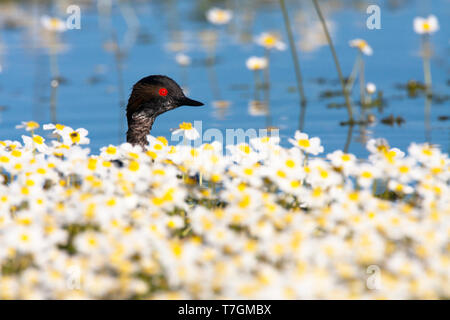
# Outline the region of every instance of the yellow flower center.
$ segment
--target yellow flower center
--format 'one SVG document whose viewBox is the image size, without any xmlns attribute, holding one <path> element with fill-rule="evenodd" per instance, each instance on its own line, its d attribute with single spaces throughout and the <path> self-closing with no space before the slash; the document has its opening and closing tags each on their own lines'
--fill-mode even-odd
<svg viewBox="0 0 450 320">
<path fill-rule="evenodd" d="M 166 138 L 162 136 L 158 136 L 157 139 L 158 140 L 162 143 L 163 143 L 164 146 L 167 146 L 168 144 L 168 142 Z"/>
<path fill-rule="evenodd" d="M 286 177 L 286 173 L 284 171 L 278 170 L 277 173 L 278 176 L 284 178 Z"/>
<path fill-rule="evenodd" d="M 221 181 L 221 176 L 217 174 L 213 174 L 211 177 L 211 181 L 214 183 L 216 183 L 220 181 Z"/>
<path fill-rule="evenodd" d="M 172 253 L 177 257 L 181 256 L 182 252 L 183 252 L 183 248 L 182 247 L 178 242 L 174 242 L 173 244 L 172 242 L 171 250 L 172 248 Z"/>
<path fill-rule="evenodd" d="M 298 188 L 300 186 L 300 182 L 296 180 L 295 181 L 291 181 L 291 187 L 294 188 Z"/>
<path fill-rule="evenodd" d="M 306 148 L 310 147 L 310 143 L 308 139 L 302 139 L 298 140 L 298 145 L 301 147 Z"/>
<path fill-rule="evenodd" d="M 359 198 L 359 196 L 357 192 L 353 192 L 348 194 L 348 198 L 352 201 L 357 201 Z"/>
<path fill-rule="evenodd" d="M 112 198 L 110 199 L 105 203 L 109 206 L 115 206 L 116 204 L 116 200 L 114 198 Z"/>
<path fill-rule="evenodd" d="M 89 245 L 93 247 L 96 246 L 97 246 L 97 241 L 94 237 L 90 237 L 87 242 L 88 242 Z"/>
<path fill-rule="evenodd" d="M 357 47 L 361 50 L 363 50 L 368 45 L 366 41 L 362 40 L 360 40 L 357 45 Z"/>
<path fill-rule="evenodd" d="M 0 156 L 0 162 L 7 163 L 9 162 L 9 158 L 5 156 Z"/>
<path fill-rule="evenodd" d="M 240 145 L 239 148 L 241 151 L 247 154 L 249 154 L 251 150 L 249 146 L 250 145 L 246 145 L 247 144 L 243 145 Z"/>
<path fill-rule="evenodd" d="M 80 136 L 78 132 L 75 131 L 71 133 L 70 136 L 70 137 L 72 141 L 72 143 L 78 143 L 80 140 Z"/>
<path fill-rule="evenodd" d="M 184 122 L 180 124 L 179 127 L 180 129 L 185 130 L 191 130 L 192 128 L 192 123 L 190 123 Z"/>
<path fill-rule="evenodd" d="M 432 150 L 429 148 L 424 148 L 422 151 L 423 154 L 427 156 L 432 156 L 433 154 Z"/>
<path fill-rule="evenodd" d="M 286 164 L 286 166 L 290 168 L 294 168 L 295 167 L 295 163 L 292 159 L 288 159 L 290 160 L 287 160 L 285 164 Z"/>
<path fill-rule="evenodd" d="M 112 155 L 116 154 L 117 149 L 115 147 L 111 146 L 109 146 L 108 148 L 107 146 L 106 153 Z"/>
<path fill-rule="evenodd" d="M 17 157 L 19 157 L 23 154 L 18 150 L 13 150 L 11 153 L 12 156 Z"/>
<path fill-rule="evenodd" d="M 162 169 L 155 169 L 154 171 L 153 169 L 153 174 L 156 175 L 165 175 L 165 171 Z"/>
<path fill-rule="evenodd" d="M 240 200 L 239 207 L 244 208 L 248 207 L 250 203 L 251 198 L 250 197 L 249 195 L 245 195 L 241 201 Z"/>
<path fill-rule="evenodd" d="M 321 196 L 322 194 L 322 189 L 319 187 L 317 187 L 313 189 L 312 196 L 316 198 Z"/>
<path fill-rule="evenodd" d="M 129 170 L 134 171 L 140 170 L 139 169 L 139 163 L 136 161 L 131 161 L 129 164 Z"/>
<path fill-rule="evenodd" d="M 225 11 L 224 11 L 221 10 L 216 12 L 216 20 L 219 22 L 223 22 L 227 20 L 227 15 Z"/>
<path fill-rule="evenodd" d="M 341 158 L 343 162 L 344 161 L 350 161 L 351 159 L 350 155 L 346 154 L 343 154 Z"/>
<path fill-rule="evenodd" d="M 33 121 L 28 121 L 30 122 L 27 122 L 26 126 L 28 130 L 34 130 L 38 128 L 39 128 L 39 124 L 38 123 Z"/>
<path fill-rule="evenodd" d="M 361 177 L 368 179 L 372 178 L 373 177 L 372 173 L 368 171 L 364 171 L 363 173 L 362 171 Z"/>
<path fill-rule="evenodd" d="M 265 37 L 264 36 L 263 43 L 264 45 L 269 47 L 274 46 L 276 42 L 276 38 L 274 36 L 270 35 L 269 35 Z"/>
<path fill-rule="evenodd" d="M 320 176 L 325 179 L 328 178 L 329 174 L 326 170 L 320 170 Z"/>
<path fill-rule="evenodd" d="M 60 23 L 59 19 L 56 18 L 52 18 L 50 21 L 50 25 L 52 29 L 54 29 L 59 28 L 57 27 L 61 24 Z"/>
<path fill-rule="evenodd" d="M 97 162 L 97 160 L 95 159 L 89 159 L 88 162 L 88 169 L 92 170 L 96 170 Z"/>
<path fill-rule="evenodd" d="M 44 141 L 42 137 L 38 135 L 34 135 L 33 138 L 32 138 L 35 143 L 39 144 L 43 144 L 43 140 Z"/>
<path fill-rule="evenodd" d="M 399 168 L 399 172 L 403 174 L 404 174 L 408 173 L 410 169 L 408 168 L 410 167 L 403 165 L 405 166 L 400 166 Z"/>
<path fill-rule="evenodd" d="M 196 157 L 200 154 L 199 153 L 196 149 L 192 149 L 191 148 L 190 153 L 192 157 Z"/>
</svg>

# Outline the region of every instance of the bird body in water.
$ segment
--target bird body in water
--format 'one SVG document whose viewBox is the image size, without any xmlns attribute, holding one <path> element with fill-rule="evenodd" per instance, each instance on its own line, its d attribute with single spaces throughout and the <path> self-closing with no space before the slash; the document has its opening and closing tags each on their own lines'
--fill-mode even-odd
<svg viewBox="0 0 450 320">
<path fill-rule="evenodd" d="M 132 92 L 129 98 L 127 108 L 127 120 L 128 124 L 127 141 L 133 145 L 139 145 L 144 148 L 148 144 L 147 137 L 157 116 L 163 113 L 181 106 L 202 106 L 203 103 L 191 99 L 185 96 L 180 86 L 175 81 L 168 77 L 163 75 L 152 75 L 139 80 L 133 87 Z"/>
</svg>

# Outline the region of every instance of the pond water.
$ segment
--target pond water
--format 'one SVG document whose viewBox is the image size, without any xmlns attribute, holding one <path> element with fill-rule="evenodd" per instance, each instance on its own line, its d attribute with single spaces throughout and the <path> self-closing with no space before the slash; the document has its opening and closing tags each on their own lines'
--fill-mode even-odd
<svg viewBox="0 0 450 320">
<path fill-rule="evenodd" d="M 278 31 L 287 44 L 282 13 L 277 1 L 221 1 L 191 0 L 114 2 L 110 14 L 105 10 L 109 1 L 71 1 L 39 2 L 2 2 L 0 9 L 2 27 L 0 35 L 2 72 L 0 76 L 0 140 L 21 138 L 22 131 L 13 128 L 22 121 L 35 120 L 42 124 L 54 120 L 76 128 L 85 127 L 88 131 L 94 153 L 103 145 L 120 143 L 125 140 L 126 125 L 124 104 L 134 83 L 142 77 L 152 74 L 167 74 L 189 90 L 189 97 L 206 103 L 202 108 L 183 107 L 159 116 L 151 134 L 170 138 L 170 131 L 183 121 L 190 122 L 201 120 L 203 129 L 263 128 L 269 123 L 266 115 L 254 115 L 249 110 L 249 103 L 255 96 L 254 73 L 245 67 L 245 60 L 252 55 L 264 56 L 264 49 L 255 43 L 254 38 L 264 31 Z M 366 26 L 366 7 L 376 1 L 321 1 L 345 77 L 350 74 L 357 54 L 347 43 L 354 38 L 364 38 L 374 50 L 373 55 L 365 57 L 365 80 L 376 84 L 378 90 L 383 92 L 384 106 L 363 111 L 364 115 L 373 114 L 377 120 L 369 126 L 355 126 L 349 136 L 349 127 L 339 125 L 347 119 L 347 109 L 332 107 L 344 103 L 343 96 L 332 96 L 340 90 L 336 69 L 328 46 L 324 41 L 321 27 L 310 1 L 287 1 L 302 71 L 307 103 L 303 130 L 310 135 L 320 137 L 326 152 L 344 148 L 350 136 L 349 151 L 363 157 L 366 153 L 363 142 L 372 137 L 385 137 L 391 145 L 405 149 L 412 142 L 432 141 L 448 153 L 450 147 L 449 108 L 450 63 L 449 59 L 450 1 L 381 1 L 381 30 L 369 30 Z M 298 128 L 300 110 L 293 65 L 289 49 L 282 51 L 272 51 L 270 55 L 270 125 L 279 128 L 284 145 Z M 431 36 L 433 51 L 431 62 L 434 98 L 427 118 L 424 94 L 408 98 L 408 91 L 399 87 L 412 79 L 423 82 L 422 59 L 420 53 L 421 38 L 412 30 L 413 17 L 435 14 L 440 21 L 440 30 Z M 60 47 L 52 62 L 43 32 L 39 28 L 40 16 L 47 14 L 66 18 L 65 7 L 70 4 L 79 4 L 81 8 L 81 29 L 64 32 L 58 41 Z M 213 6 L 228 7 L 234 11 L 234 18 L 228 26 L 213 26 L 204 18 L 206 10 Z M 206 63 L 211 54 L 204 42 L 208 34 L 216 35 L 215 64 Z M 183 68 L 174 61 L 179 50 L 192 57 L 192 64 Z M 360 117 L 358 78 L 352 95 L 356 117 Z M 380 120 L 391 115 L 405 119 L 403 124 L 385 125 Z M 60 84 L 53 91 L 50 84 L 56 65 Z M 217 100 L 228 100 L 229 106 L 214 106 Z"/>
</svg>

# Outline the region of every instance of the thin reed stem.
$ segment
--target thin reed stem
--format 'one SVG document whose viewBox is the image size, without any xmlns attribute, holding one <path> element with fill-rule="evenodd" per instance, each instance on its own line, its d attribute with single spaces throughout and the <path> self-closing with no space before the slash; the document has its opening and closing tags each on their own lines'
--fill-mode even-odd
<svg viewBox="0 0 450 320">
<path fill-rule="evenodd" d="M 422 38 L 423 53 L 423 59 L 424 79 L 426 87 L 426 91 L 427 95 L 431 95 L 432 83 L 431 69 L 430 60 L 431 52 L 429 35 L 425 34 Z"/>
<path fill-rule="evenodd" d="M 207 59 L 207 66 L 208 74 L 210 82 L 214 100 L 218 101 L 221 100 L 221 96 L 220 89 L 217 78 L 216 70 L 215 69 L 216 57 L 215 50 L 211 52 L 210 52 L 209 56 Z"/>
<path fill-rule="evenodd" d="M 425 105 L 424 113 L 425 129 L 425 138 L 427 142 L 431 142 L 431 114 L 432 92 L 432 81 L 430 60 L 431 52 L 430 43 L 430 39 L 428 34 L 424 34 L 422 38 L 422 48 L 423 62 L 424 78 L 426 90 Z"/>
<path fill-rule="evenodd" d="M 279 0 L 282 11 L 289 42 L 289 44 L 294 65 L 294 68 L 296 76 L 298 90 L 300 95 L 301 106 L 306 106 L 307 102 L 304 92 L 302 80 L 302 76 L 297 52 L 294 39 L 293 34 L 290 23 L 289 17 L 284 0 Z"/>
<path fill-rule="evenodd" d="M 365 76 L 364 71 L 365 67 L 364 62 L 364 60 L 361 56 L 360 60 L 360 70 L 359 74 L 360 86 L 360 91 L 361 107 L 364 108 L 366 104 L 365 97 Z M 359 54 L 361 55 L 361 53 Z"/>
<path fill-rule="evenodd" d="M 124 129 L 124 120 L 123 110 L 125 106 L 124 82 L 123 79 L 123 53 L 118 42 L 116 33 L 114 31 L 112 34 L 112 39 L 114 43 L 114 55 L 116 68 L 118 85 L 119 103 L 119 109 L 118 107 L 119 115 L 119 121 L 118 142 L 122 140 Z"/>
<path fill-rule="evenodd" d="M 255 101 L 259 101 L 260 99 L 259 91 L 260 85 L 260 74 L 258 70 L 255 70 L 254 73 L 254 97 Z"/>
<path fill-rule="evenodd" d="M 346 89 L 349 93 L 350 92 L 352 91 L 354 82 L 358 73 L 358 67 L 360 63 L 360 59 L 362 58 L 360 53 L 359 52 L 356 58 L 350 75 L 347 81 L 346 85 Z"/>
<path fill-rule="evenodd" d="M 353 130 L 353 124 L 349 124 L 347 134 L 345 145 L 343 151 L 345 152 L 343 153 L 348 153 L 350 145 L 352 140 Z"/>
<path fill-rule="evenodd" d="M 58 85 L 57 80 L 52 80 L 51 83 L 50 105 L 50 114 L 51 122 L 53 123 L 57 123 L 57 95 Z"/>
<path fill-rule="evenodd" d="M 59 69 L 58 65 L 57 54 L 53 48 L 51 48 L 49 57 L 50 59 L 50 63 L 51 81 L 50 85 L 51 85 L 50 108 L 50 114 L 52 123 L 57 123 L 57 91 L 59 84 Z"/>
<path fill-rule="evenodd" d="M 265 49 L 265 57 L 267 61 L 267 66 L 264 70 L 264 97 L 266 104 L 267 109 L 266 124 L 266 128 L 270 128 L 272 125 L 271 113 L 270 106 L 270 87 L 271 89 L 270 80 L 270 51 L 269 49 Z"/>
<path fill-rule="evenodd" d="M 425 138 L 427 142 L 431 142 L 431 99 L 431 94 L 427 94 L 425 98 L 424 118 L 425 124 Z"/>
<path fill-rule="evenodd" d="M 354 121 L 352 107 L 350 99 L 345 83 L 340 65 L 338 59 L 335 49 L 326 24 L 325 20 L 323 16 L 317 0 L 312 0 L 324 30 L 328 43 L 330 47 L 339 77 L 341 84 L 346 103 L 349 119 L 350 123 Z"/>
</svg>

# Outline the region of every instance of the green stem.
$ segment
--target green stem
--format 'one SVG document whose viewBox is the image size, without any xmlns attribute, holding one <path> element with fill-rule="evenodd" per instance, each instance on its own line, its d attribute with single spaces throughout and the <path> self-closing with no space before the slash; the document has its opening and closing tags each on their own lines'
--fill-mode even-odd
<svg viewBox="0 0 450 320">
<path fill-rule="evenodd" d="M 353 117 L 352 106 L 351 104 L 349 95 L 345 85 L 344 79 L 342 73 L 342 72 L 334 46 L 331 38 L 324 18 L 321 11 L 318 3 L 317 0 L 312 0 L 324 30 L 328 43 L 330 47 L 339 77 L 341 84 L 346 103 L 349 119 L 349 121 L 353 122 Z"/>
</svg>

